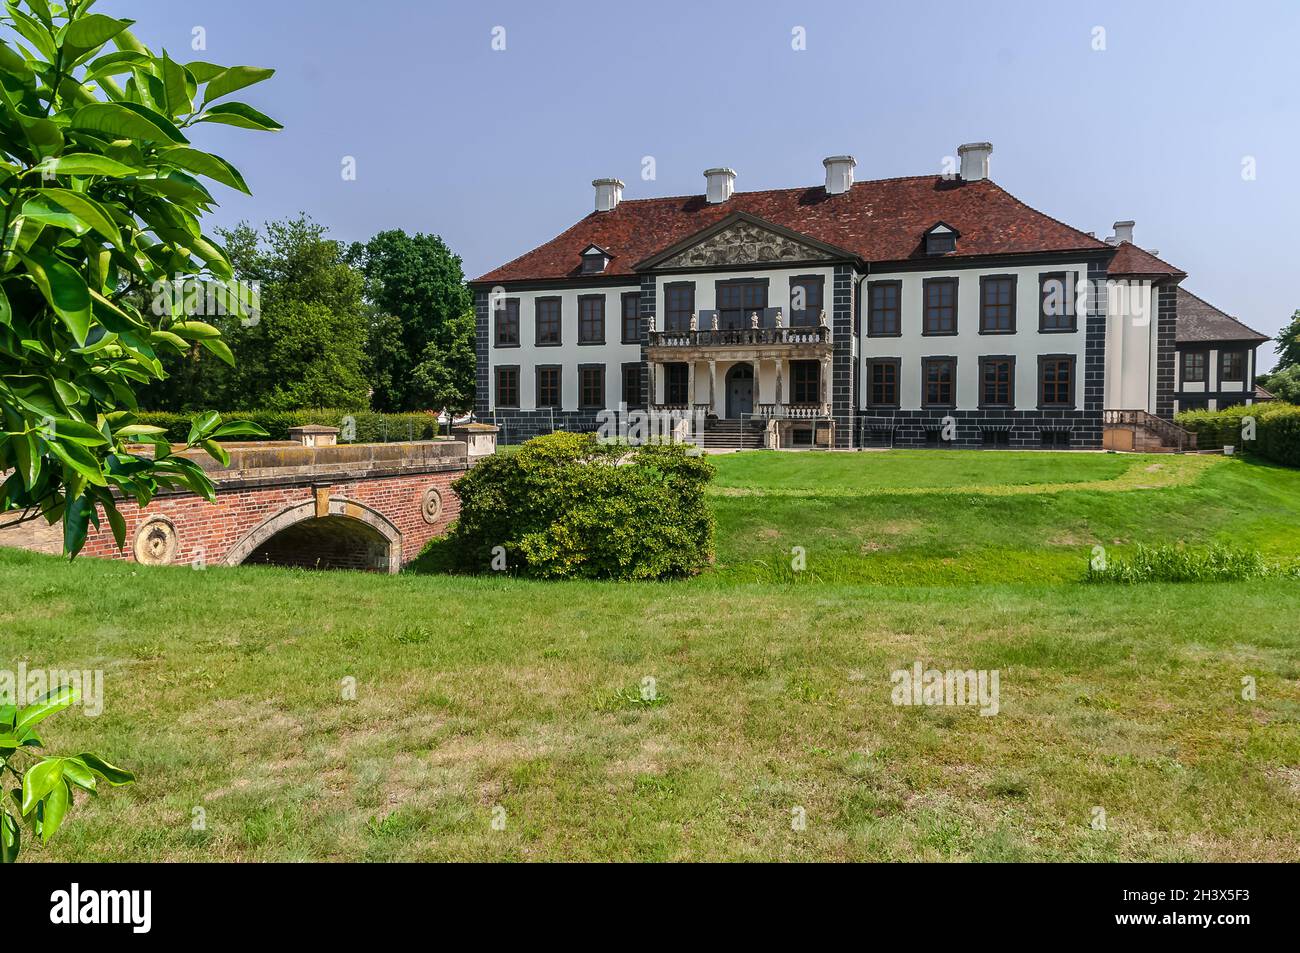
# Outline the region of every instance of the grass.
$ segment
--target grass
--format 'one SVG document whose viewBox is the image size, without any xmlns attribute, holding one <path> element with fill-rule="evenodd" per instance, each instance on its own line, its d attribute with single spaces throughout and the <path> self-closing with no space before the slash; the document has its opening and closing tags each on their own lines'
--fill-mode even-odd
<svg viewBox="0 0 1300 953">
<path fill-rule="evenodd" d="M 324 574 L 266 568 L 155 569 L 0 551 L 0 647 L 15 666 L 104 669 L 107 694 L 102 718 L 60 714 L 43 734 L 54 751 L 99 750 L 138 773 L 140 783 L 77 806 L 54 844 L 27 848 L 28 860 L 439 860 L 446 859 L 781 860 L 1300 860 L 1300 586 L 1275 580 L 1120 587 L 1080 585 L 1092 544 L 1223 543 L 1285 557 L 1300 552 L 1300 473 L 1227 459 L 1066 454 L 897 453 L 844 455 L 742 454 L 718 458 L 719 559 L 714 572 L 682 584 L 527 583 L 506 578 Z M 999 669 L 1000 714 L 984 718 L 973 708 L 892 705 L 891 673 L 918 661 L 938 669 Z M 790 546 L 806 545 L 808 572 L 788 572 Z M 1090 825 L 1098 806 L 1108 818 L 1105 831 Z M 1243 678 L 1253 679 L 1255 699 L 1242 699 Z M 792 829 L 794 809 L 803 808 L 807 827 Z"/>
</svg>

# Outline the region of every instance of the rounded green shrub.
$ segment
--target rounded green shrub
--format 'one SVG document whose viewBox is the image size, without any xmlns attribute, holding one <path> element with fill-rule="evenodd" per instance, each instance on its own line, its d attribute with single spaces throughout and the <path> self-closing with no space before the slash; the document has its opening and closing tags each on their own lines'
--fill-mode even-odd
<svg viewBox="0 0 1300 953">
<path fill-rule="evenodd" d="M 459 570 L 472 572 L 503 571 L 528 577 L 639 580 L 679 578 L 702 571 L 712 560 L 714 522 L 704 492 L 714 473 L 713 465 L 681 445 L 650 445 L 639 447 L 602 443 L 592 434 L 557 433 L 534 438 L 509 455 L 498 454 L 483 460 L 453 485 L 461 500 L 460 515 L 448 538 L 452 562 Z"/>
</svg>

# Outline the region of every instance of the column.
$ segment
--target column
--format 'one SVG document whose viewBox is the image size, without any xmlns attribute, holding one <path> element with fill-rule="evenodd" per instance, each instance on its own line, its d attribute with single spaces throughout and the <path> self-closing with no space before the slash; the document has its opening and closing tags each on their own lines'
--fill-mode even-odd
<svg viewBox="0 0 1300 953">
<path fill-rule="evenodd" d="M 709 363 L 709 412 L 717 415 L 716 398 L 716 360 L 710 358 Z"/>
<path fill-rule="evenodd" d="M 692 357 L 688 364 L 687 411 L 692 410 L 696 399 L 695 394 L 695 361 Z"/>
<path fill-rule="evenodd" d="M 753 411 L 757 413 L 760 400 L 761 387 L 760 386 L 761 360 L 756 358 L 751 361 L 753 369 L 753 391 L 752 395 L 754 407 Z"/>
<path fill-rule="evenodd" d="M 656 362 L 647 362 L 648 382 L 648 401 L 651 409 L 660 402 L 657 391 L 657 385 Z"/>
<path fill-rule="evenodd" d="M 785 363 L 785 358 L 778 358 L 775 363 L 776 376 L 775 389 L 775 401 L 779 408 L 783 399 L 783 366 Z"/>
<path fill-rule="evenodd" d="M 823 404 L 829 403 L 827 390 L 832 368 L 831 361 L 827 359 L 823 359 L 821 363 L 821 378 L 820 382 L 821 402 Z"/>
</svg>

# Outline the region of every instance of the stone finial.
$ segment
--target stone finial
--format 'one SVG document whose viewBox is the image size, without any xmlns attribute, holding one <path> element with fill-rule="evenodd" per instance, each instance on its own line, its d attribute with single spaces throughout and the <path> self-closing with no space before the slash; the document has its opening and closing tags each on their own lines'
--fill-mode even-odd
<svg viewBox="0 0 1300 953">
<path fill-rule="evenodd" d="M 758 329 L 760 325 L 759 313 L 755 312 L 751 314 L 751 329 Z"/>
<path fill-rule="evenodd" d="M 711 330 L 715 331 L 719 331 L 719 317 L 716 311 L 711 315 Z"/>
<path fill-rule="evenodd" d="M 822 309 L 819 314 L 819 325 L 824 328 L 828 327 L 827 320 L 826 312 Z"/>
<path fill-rule="evenodd" d="M 775 328 L 784 328 L 784 317 L 781 309 L 777 309 L 775 316 Z"/>
<path fill-rule="evenodd" d="M 647 317 L 648 330 L 654 333 L 657 329 L 656 322 L 656 316 L 651 312 Z"/>
<path fill-rule="evenodd" d="M 689 321 L 689 330 L 693 332 L 698 331 L 698 317 L 696 313 L 692 311 Z"/>
<path fill-rule="evenodd" d="M 319 425 L 305 425 L 288 428 L 289 439 L 308 447 L 336 446 L 339 432 L 338 428 Z"/>
</svg>

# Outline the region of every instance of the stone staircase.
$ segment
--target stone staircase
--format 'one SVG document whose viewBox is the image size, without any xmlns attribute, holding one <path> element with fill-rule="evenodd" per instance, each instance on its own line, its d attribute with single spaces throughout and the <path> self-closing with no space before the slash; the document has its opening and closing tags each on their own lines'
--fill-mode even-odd
<svg viewBox="0 0 1300 953">
<path fill-rule="evenodd" d="M 1194 451 L 1198 448 L 1196 435 L 1163 418 L 1158 417 L 1142 410 L 1104 410 L 1103 415 L 1103 446 L 1107 449 L 1149 453 Z"/>
<path fill-rule="evenodd" d="M 705 423 L 702 440 L 703 447 L 707 450 L 743 450 L 764 448 L 765 421 L 758 419 L 749 420 L 733 419 L 708 419 Z"/>
</svg>

